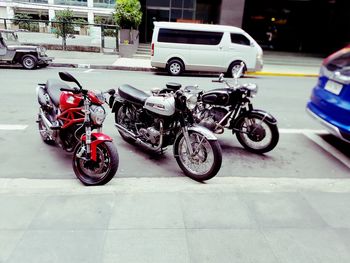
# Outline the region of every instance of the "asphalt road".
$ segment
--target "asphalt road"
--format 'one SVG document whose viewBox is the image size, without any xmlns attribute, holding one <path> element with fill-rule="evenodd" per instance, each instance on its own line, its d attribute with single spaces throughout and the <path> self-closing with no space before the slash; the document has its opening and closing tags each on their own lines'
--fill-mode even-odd
<svg viewBox="0 0 350 263">
<path fill-rule="evenodd" d="M 259 87 L 258 95 L 254 100 L 254 107 L 269 111 L 278 120 L 281 133 L 279 143 L 273 151 L 264 155 L 255 155 L 244 150 L 235 138 L 228 132 L 218 136 L 223 150 L 223 164 L 217 176 L 222 177 L 296 178 L 348 178 L 350 165 L 349 156 L 345 155 L 349 149 L 348 145 L 326 135 L 317 135 L 323 128 L 306 114 L 305 106 L 313 86 L 316 82 L 317 78 L 285 77 L 259 77 L 246 77 L 240 81 L 257 83 Z M 149 90 L 154 87 L 162 87 L 168 81 L 178 82 L 184 85 L 198 84 L 202 88 L 207 90 L 222 85 L 210 82 L 215 76 L 187 76 L 174 78 L 164 75 L 142 72 L 114 71 L 78 69 L 51 68 L 29 71 L 20 69 L 0 68 L 1 85 L 0 122 L 0 151 L 1 169 L 0 173 L 2 178 L 63 179 L 73 179 L 74 175 L 71 165 L 71 155 L 56 147 L 51 147 L 41 142 L 35 121 L 38 110 L 35 89 L 37 83 L 43 83 L 49 78 L 58 78 L 58 71 L 69 71 L 78 79 L 85 88 L 91 89 L 106 90 L 110 88 L 117 88 L 120 84 L 127 83 L 143 90 Z M 120 157 L 120 165 L 116 177 L 175 177 L 183 175 L 172 154 L 171 146 L 163 156 L 156 156 L 148 154 L 139 149 L 122 141 L 113 124 L 114 115 L 108 114 L 103 131 L 114 138 Z M 25 125 L 17 130 L 3 125 Z"/>
</svg>

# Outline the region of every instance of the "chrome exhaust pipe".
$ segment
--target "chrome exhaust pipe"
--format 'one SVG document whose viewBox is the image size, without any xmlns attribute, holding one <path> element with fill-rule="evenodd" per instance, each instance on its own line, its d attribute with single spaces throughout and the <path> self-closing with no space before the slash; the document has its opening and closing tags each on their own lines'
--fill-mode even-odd
<svg viewBox="0 0 350 263">
<path fill-rule="evenodd" d="M 47 119 L 42 109 L 40 108 L 39 107 L 39 112 L 40 116 L 43 121 L 44 124 L 48 131 L 49 130 L 51 131 L 52 126 L 53 126 L 51 122 Z"/>
<path fill-rule="evenodd" d="M 127 133 L 129 135 L 134 139 L 135 139 L 135 142 L 139 144 L 152 151 L 157 151 L 161 150 L 161 148 L 163 140 L 163 126 L 161 122 L 160 125 L 160 136 L 159 143 L 157 147 L 154 147 L 147 143 L 143 141 L 136 135 L 132 132 L 128 130 L 124 127 L 119 124 L 115 123 L 115 126 L 120 130 L 123 132 Z"/>
</svg>

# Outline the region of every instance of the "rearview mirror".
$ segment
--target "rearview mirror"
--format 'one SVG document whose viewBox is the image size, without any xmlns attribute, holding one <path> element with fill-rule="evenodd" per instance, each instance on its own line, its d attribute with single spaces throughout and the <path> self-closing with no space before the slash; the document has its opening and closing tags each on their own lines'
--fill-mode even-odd
<svg viewBox="0 0 350 263">
<path fill-rule="evenodd" d="M 80 84 L 70 73 L 66 72 L 59 72 L 59 75 L 62 80 L 69 82 L 73 82 L 77 84 L 80 89 L 82 89 L 82 86 Z"/>
</svg>

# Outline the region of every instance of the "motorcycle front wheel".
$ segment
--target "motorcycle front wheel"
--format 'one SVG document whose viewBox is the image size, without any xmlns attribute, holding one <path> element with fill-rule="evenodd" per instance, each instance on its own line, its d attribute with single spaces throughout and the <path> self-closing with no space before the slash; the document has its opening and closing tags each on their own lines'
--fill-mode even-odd
<svg viewBox="0 0 350 263">
<path fill-rule="evenodd" d="M 209 140 L 203 135 L 197 132 L 189 131 L 190 147 L 192 147 L 193 155 L 189 153 L 184 135 L 182 133 L 176 141 L 174 145 L 175 155 L 175 159 L 185 175 L 197 181 L 203 181 L 208 180 L 214 177 L 220 169 L 222 161 L 222 154 L 220 144 L 216 141 Z"/>
<path fill-rule="evenodd" d="M 114 176 L 117 171 L 119 163 L 119 158 L 117 150 L 115 146 L 112 142 L 107 141 L 97 145 L 97 157 L 96 161 L 90 160 L 86 160 L 84 153 L 81 159 L 77 155 L 81 150 L 83 146 L 81 143 L 75 149 L 73 157 L 73 169 L 77 177 L 83 184 L 88 186 L 99 185 L 103 185 L 109 182 Z"/>
<path fill-rule="evenodd" d="M 241 145 L 246 149 L 253 153 L 262 154 L 270 151 L 275 148 L 279 140 L 279 132 L 276 124 L 272 124 L 264 119 L 264 116 L 259 114 L 251 114 L 238 120 L 236 127 L 234 127 L 240 131 L 236 131 L 236 136 Z"/>
</svg>

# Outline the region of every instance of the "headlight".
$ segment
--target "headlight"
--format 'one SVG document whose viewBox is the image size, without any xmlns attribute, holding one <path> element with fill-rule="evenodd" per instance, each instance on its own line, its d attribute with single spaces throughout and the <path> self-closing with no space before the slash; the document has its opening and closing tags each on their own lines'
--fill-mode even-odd
<svg viewBox="0 0 350 263">
<path fill-rule="evenodd" d="M 46 52 L 46 48 L 42 47 L 37 47 L 37 52 L 38 52 L 40 56 L 44 56 Z"/>
<path fill-rule="evenodd" d="M 244 84 L 243 87 L 250 91 L 251 96 L 255 96 L 257 94 L 258 90 L 258 86 L 256 84 L 252 83 L 247 83 L 249 84 Z"/>
<path fill-rule="evenodd" d="M 195 94 L 189 94 L 185 96 L 187 97 L 186 101 L 186 105 L 188 109 L 193 110 L 196 106 L 197 102 L 198 98 L 197 100 L 197 95 Z"/>
<path fill-rule="evenodd" d="M 101 125 L 102 125 L 103 122 L 106 116 L 106 113 L 103 107 L 102 106 L 98 106 L 92 105 L 90 109 L 91 114 L 91 118 L 94 124 Z"/>
</svg>

